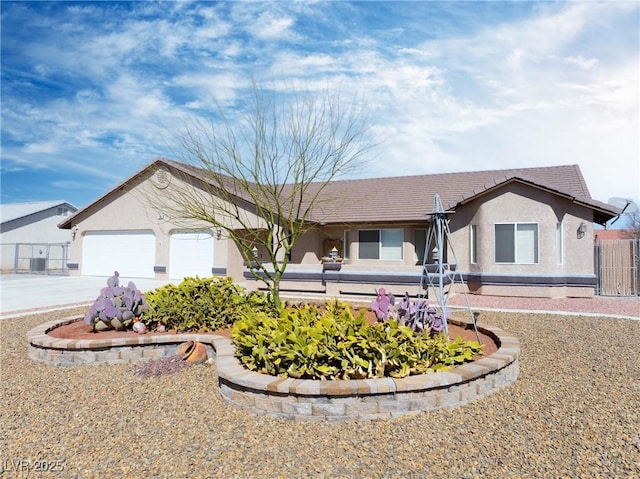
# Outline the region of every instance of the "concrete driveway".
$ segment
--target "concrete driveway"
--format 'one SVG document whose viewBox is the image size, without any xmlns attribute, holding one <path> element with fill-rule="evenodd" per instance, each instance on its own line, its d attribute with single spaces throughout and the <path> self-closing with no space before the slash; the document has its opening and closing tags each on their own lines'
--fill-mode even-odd
<svg viewBox="0 0 640 479">
<path fill-rule="evenodd" d="M 0 319 L 27 314 L 38 311 L 60 309 L 67 306 L 89 304 L 99 295 L 100 289 L 106 286 L 108 277 L 80 276 L 14 275 L 14 274 L 0 275 Z M 150 290 L 170 282 L 150 279 L 130 278 L 121 277 L 120 282 L 125 285 L 132 280 L 142 292 Z"/>
</svg>

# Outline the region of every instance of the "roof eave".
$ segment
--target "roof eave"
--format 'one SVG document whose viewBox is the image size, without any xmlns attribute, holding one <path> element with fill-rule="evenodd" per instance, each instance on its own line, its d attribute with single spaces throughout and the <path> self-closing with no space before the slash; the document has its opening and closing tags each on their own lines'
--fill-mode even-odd
<svg viewBox="0 0 640 479">
<path fill-rule="evenodd" d="M 511 182 L 519 182 L 549 193 L 565 198 L 575 204 L 591 209 L 594 214 L 594 222 L 603 225 L 608 221 L 620 214 L 620 210 L 612 206 L 609 208 L 605 208 L 599 205 L 599 202 L 577 198 L 577 197 L 559 190 L 545 186 L 530 180 L 514 176 L 493 185 L 484 190 L 467 197 L 454 205 L 454 207 L 461 206 L 471 202 L 482 196 L 491 192 Z"/>
<path fill-rule="evenodd" d="M 58 229 L 71 229 L 77 218 L 82 216 L 91 209 L 97 205 L 101 204 L 115 192 L 123 188 L 128 183 L 141 175 L 155 164 L 160 163 L 170 166 L 165 158 L 156 158 L 132 175 L 123 181 L 93 202 L 81 209 L 77 211 L 71 216 L 64 221 L 58 224 Z"/>
<path fill-rule="evenodd" d="M 124 188 L 128 183 L 141 176 L 151 168 L 158 164 L 178 171 L 196 180 L 204 183 L 214 188 L 219 188 L 220 185 L 191 169 L 186 165 L 161 157 L 157 157 L 138 171 L 123 181 L 103 195 L 82 209 L 77 211 L 71 216 L 64 221 L 58 224 L 58 229 L 71 229 L 76 222 L 77 224 L 77 218 L 82 218 L 84 214 L 96 206 L 104 202 L 115 192 Z M 250 206 L 250 201 L 232 193 L 231 192 L 230 196 Z"/>
</svg>

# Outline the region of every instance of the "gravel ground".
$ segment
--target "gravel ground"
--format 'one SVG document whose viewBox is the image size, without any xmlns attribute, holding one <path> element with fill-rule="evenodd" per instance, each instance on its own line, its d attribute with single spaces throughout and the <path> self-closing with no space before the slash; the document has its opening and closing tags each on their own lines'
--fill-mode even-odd
<svg viewBox="0 0 640 479">
<path fill-rule="evenodd" d="M 482 322 L 501 327 L 521 339 L 520 378 L 506 390 L 458 409 L 436 411 L 392 420 L 299 423 L 248 414 L 225 403 L 219 395 L 215 367 L 201 366 L 189 368 L 170 376 L 143 378 L 134 374 L 132 365 L 51 367 L 27 359 L 26 331 L 45 321 L 71 315 L 70 310 L 0 321 L 1 370 L 0 439 L 0 477 L 129 478 L 297 478 L 301 477 L 328 478 L 575 478 L 640 478 L 640 322 L 632 320 L 517 313 L 482 312 Z M 44 465 L 64 471 L 44 473 L 35 470 Z"/>
</svg>

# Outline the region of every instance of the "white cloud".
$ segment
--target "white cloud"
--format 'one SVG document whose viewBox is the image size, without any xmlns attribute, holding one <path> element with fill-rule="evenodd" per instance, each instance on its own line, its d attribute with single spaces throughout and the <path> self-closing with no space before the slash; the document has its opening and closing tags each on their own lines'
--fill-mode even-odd
<svg viewBox="0 0 640 479">
<path fill-rule="evenodd" d="M 542 12 L 538 18 L 513 24 L 506 24 L 495 30 L 483 30 L 475 35 L 443 41 L 431 41 L 419 46 L 417 50 L 430 52 L 423 63 L 417 60 L 407 69 L 397 59 L 381 69 L 377 64 L 378 86 L 386 85 L 389 91 L 387 111 L 392 117 L 386 120 L 396 126 L 386 146 L 394 160 L 387 163 L 386 173 L 397 173 L 393 165 L 406 165 L 409 171 L 426 172 L 435 169 L 442 171 L 574 163 L 579 163 L 595 198 L 606 199 L 615 191 L 627 191 L 635 197 L 640 196 L 640 176 L 638 172 L 638 59 L 636 50 L 623 65 L 616 65 L 581 52 L 578 40 L 600 24 L 594 21 L 605 7 L 571 4 L 558 13 Z M 617 14 L 626 15 L 629 6 L 622 6 Z"/>
<path fill-rule="evenodd" d="M 575 65 L 579 68 L 586 70 L 590 70 L 598 64 L 599 60 L 595 58 L 584 58 L 581 54 L 576 56 L 570 56 L 560 59 L 563 61 L 571 65 Z"/>
<path fill-rule="evenodd" d="M 269 12 L 260 15 L 256 20 L 251 31 L 252 34 L 259 38 L 266 39 L 274 39 L 284 37 L 290 35 L 290 28 L 294 22 L 292 18 L 287 16 L 283 17 L 279 17 Z"/>
<path fill-rule="evenodd" d="M 383 144 L 365 175 L 408 174 L 578 162 L 595 197 L 628 196 L 640 198 L 638 164 L 639 70 L 637 33 L 639 8 L 634 2 L 513 4 L 520 14 L 489 23 L 480 13 L 460 12 L 453 3 L 420 4 L 421 8 L 449 9 L 461 24 L 450 30 L 444 20 L 435 27 L 428 19 L 412 18 L 421 28 L 399 23 L 393 15 L 375 27 L 363 21 L 376 5 L 338 3 L 329 10 L 324 2 L 219 2 L 131 3 L 129 12 L 118 4 L 62 4 L 67 16 L 53 17 L 16 3 L 11 15 L 23 14 L 25 26 L 38 29 L 38 36 L 3 40 L 3 54 L 14 40 L 22 58 L 3 61 L 3 74 L 14 71 L 14 83 L 3 82 L 3 133 L 22 145 L 3 145 L 3 161 L 66 166 L 105 178 L 104 172 L 82 169 L 87 156 L 117 166 L 107 179 L 130 172 L 163 152 L 167 135 L 193 114 L 205 114 L 221 104 L 238 109 L 252 79 L 319 91 L 333 86 L 347 98 L 359 96 L 366 100 L 375 121 L 374 134 Z M 387 12 L 410 7 L 389 3 Z M 500 6 L 489 3 L 482 7 L 499 13 Z M 48 87 L 53 93 L 47 97 L 37 96 Z"/>
</svg>

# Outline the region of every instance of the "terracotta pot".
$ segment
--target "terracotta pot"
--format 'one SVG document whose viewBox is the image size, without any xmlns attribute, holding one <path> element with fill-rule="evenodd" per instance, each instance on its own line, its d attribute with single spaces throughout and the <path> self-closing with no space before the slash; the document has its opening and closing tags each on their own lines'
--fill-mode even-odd
<svg viewBox="0 0 640 479">
<path fill-rule="evenodd" d="M 178 355 L 182 355 L 182 359 L 187 362 L 191 364 L 198 364 L 202 363 L 206 361 L 208 356 L 207 353 L 206 346 L 200 342 L 194 341 L 188 341 L 181 344 L 177 347 L 177 351 Z"/>
</svg>

